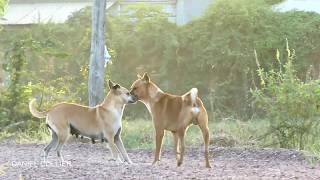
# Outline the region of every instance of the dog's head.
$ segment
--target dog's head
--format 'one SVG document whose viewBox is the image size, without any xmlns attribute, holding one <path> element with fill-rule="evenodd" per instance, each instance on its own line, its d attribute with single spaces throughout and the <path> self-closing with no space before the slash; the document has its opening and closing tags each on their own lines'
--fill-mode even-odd
<svg viewBox="0 0 320 180">
<path fill-rule="evenodd" d="M 114 83 L 110 80 L 109 79 L 108 84 L 110 89 L 110 93 L 112 93 L 113 94 L 115 99 L 122 103 L 127 104 L 136 103 L 137 99 L 135 95 L 130 94 L 129 90 L 123 87 L 118 84 Z"/>
<path fill-rule="evenodd" d="M 134 95 L 138 100 L 144 100 L 148 98 L 149 98 L 150 78 L 146 72 L 143 76 L 137 75 L 138 77 L 138 79 L 134 81 L 132 85 L 131 84 L 131 89 L 130 94 Z"/>
</svg>

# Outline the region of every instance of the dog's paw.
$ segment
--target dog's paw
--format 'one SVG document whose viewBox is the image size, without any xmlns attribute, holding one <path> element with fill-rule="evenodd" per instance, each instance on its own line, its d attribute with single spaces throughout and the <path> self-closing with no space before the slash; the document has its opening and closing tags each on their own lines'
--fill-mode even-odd
<svg viewBox="0 0 320 180">
<path fill-rule="evenodd" d="M 128 164 L 135 164 L 129 159 L 127 160 L 123 161 Z"/>
<path fill-rule="evenodd" d="M 124 160 L 123 162 L 121 158 L 117 158 L 116 162 L 120 163 L 124 163 Z"/>
<path fill-rule="evenodd" d="M 152 165 L 155 166 L 156 166 L 160 165 L 160 161 L 158 159 L 157 161 L 153 161 Z"/>
<path fill-rule="evenodd" d="M 123 162 L 120 157 L 114 157 L 110 158 L 110 160 L 111 161 L 117 164 L 122 164 Z"/>
<path fill-rule="evenodd" d="M 127 165 L 137 165 L 131 161 L 125 161 L 123 162 Z"/>
</svg>

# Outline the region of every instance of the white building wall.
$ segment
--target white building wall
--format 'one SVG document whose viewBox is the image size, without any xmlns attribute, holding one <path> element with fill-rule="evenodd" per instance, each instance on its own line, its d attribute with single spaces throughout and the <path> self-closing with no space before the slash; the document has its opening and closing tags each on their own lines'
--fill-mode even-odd
<svg viewBox="0 0 320 180">
<path fill-rule="evenodd" d="M 177 14 L 176 22 L 178 25 L 182 25 L 194 19 L 203 15 L 208 7 L 214 0 L 177 0 L 177 4 L 176 8 Z"/>
<path fill-rule="evenodd" d="M 297 10 L 304 11 L 315 12 L 320 13 L 320 0 L 286 0 L 285 2 L 281 3 L 280 4 L 275 6 L 275 10 L 277 10 L 281 12 L 284 12 L 292 10 Z"/>
</svg>

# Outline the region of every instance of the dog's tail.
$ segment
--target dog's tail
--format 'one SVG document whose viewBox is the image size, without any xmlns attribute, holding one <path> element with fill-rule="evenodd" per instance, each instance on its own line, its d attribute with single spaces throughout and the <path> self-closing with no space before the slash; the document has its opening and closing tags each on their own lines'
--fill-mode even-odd
<svg viewBox="0 0 320 180">
<path fill-rule="evenodd" d="M 185 97 L 188 97 L 188 101 L 190 102 L 191 107 L 191 111 L 194 117 L 196 117 L 199 113 L 200 112 L 198 104 L 197 105 L 198 90 L 197 88 L 193 88 L 187 93 L 186 94 L 187 96 Z"/>
<path fill-rule="evenodd" d="M 47 114 L 47 112 L 40 112 L 36 109 L 35 105 L 36 99 L 32 99 L 29 103 L 29 109 L 31 113 L 34 117 L 41 118 L 45 118 Z"/>
</svg>

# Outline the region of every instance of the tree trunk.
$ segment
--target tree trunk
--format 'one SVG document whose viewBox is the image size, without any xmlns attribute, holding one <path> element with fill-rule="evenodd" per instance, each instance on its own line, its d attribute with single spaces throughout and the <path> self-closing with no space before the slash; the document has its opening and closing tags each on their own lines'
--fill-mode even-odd
<svg viewBox="0 0 320 180">
<path fill-rule="evenodd" d="M 104 51 L 105 39 L 104 35 L 105 29 L 105 20 L 106 0 L 93 0 L 92 13 L 92 30 L 90 58 L 89 71 L 88 90 L 89 106 L 94 106 L 98 104 L 103 101 L 104 95 Z"/>
</svg>

